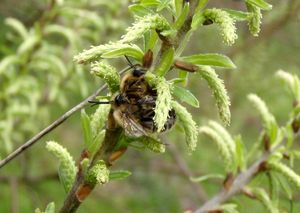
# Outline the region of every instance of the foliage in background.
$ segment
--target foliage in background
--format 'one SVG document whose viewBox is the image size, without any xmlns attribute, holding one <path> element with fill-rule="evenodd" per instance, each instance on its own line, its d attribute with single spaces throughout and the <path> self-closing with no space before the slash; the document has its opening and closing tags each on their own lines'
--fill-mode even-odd
<svg viewBox="0 0 300 213">
<path fill-rule="evenodd" d="M 272 70 L 282 67 L 297 73 L 297 55 L 292 44 L 296 44 L 298 32 L 292 19 L 277 35 L 264 40 L 264 30 L 261 45 L 254 43 L 247 51 L 235 53 L 234 60 L 239 72 L 219 72 L 225 79 L 232 103 L 232 111 L 234 119 L 230 129 L 242 131 L 243 137 L 246 147 L 252 143 L 254 133 L 258 124 L 257 120 L 248 112 L 250 107 L 245 101 L 245 95 L 250 91 L 254 91 L 265 99 L 280 124 L 289 108 L 283 102 L 288 99 L 279 92 L 281 88 L 275 85 L 271 77 Z M 129 153 L 129 157 L 119 162 L 121 167 L 134 171 L 135 175 L 130 178 L 125 184 L 114 183 L 100 188 L 81 208 L 81 212 L 96 211 L 100 208 L 106 211 L 126 211 L 130 205 L 130 211 L 135 212 L 145 211 L 145 206 L 151 212 L 181 211 L 185 209 L 194 208 L 199 202 L 195 188 L 189 188 L 189 184 L 186 179 L 177 176 L 178 170 L 172 159 L 167 157 L 171 154 L 168 150 L 167 154 L 161 157 L 150 154 Z M 38 183 L 30 186 L 30 191 L 26 191 L 28 183 L 23 183 L 26 187 L 20 186 L 22 202 L 20 208 L 30 211 L 37 206 L 45 206 L 49 201 L 53 200 L 59 203 L 65 196 L 56 183 L 49 179 L 44 179 L 44 183 Z M 213 172 L 222 173 L 221 163 L 215 157 L 215 152 L 209 143 L 202 142 L 199 149 L 186 159 L 195 172 L 199 170 L 201 174 Z M 206 26 L 203 31 L 197 31 L 185 51 L 189 55 L 201 49 L 213 52 L 225 52 L 229 49 L 215 41 L 215 26 Z M 215 114 L 209 94 L 204 86 L 199 85 L 199 80 L 190 78 L 189 87 L 193 93 L 200 100 L 201 109 L 188 108 L 193 114 L 194 119 L 199 123 L 205 122 L 205 117 L 214 118 Z M 68 126 L 63 127 L 65 132 L 71 129 L 72 135 L 59 132 L 59 136 L 55 136 L 56 140 L 61 142 L 68 147 L 68 143 L 73 143 L 72 147 L 67 148 L 73 153 L 77 153 L 79 148 L 77 145 L 81 140 L 73 128 L 81 124 L 77 121 L 71 120 Z M 274 3 L 274 10 L 266 15 L 265 24 L 282 17 L 288 3 L 269 1 Z M 247 207 L 239 206 L 242 212 L 249 212 L 249 210 L 264 211 L 254 202 L 238 197 Z M 118 37 L 118 33 L 115 28 L 113 33 L 110 29 L 109 38 L 106 34 L 99 38 L 96 32 L 94 37 L 102 40 L 100 42 L 96 41 L 92 44 L 102 43 L 103 40 L 113 40 Z M 123 13 L 118 20 L 109 18 L 107 22 L 109 26 L 124 26 L 121 21 L 126 19 L 129 14 Z M 3 184 L 3 190 L 5 203 L 3 211 L 7 211 L 11 192 L 7 185 Z M 217 189 L 217 185 L 210 182 L 203 182 L 202 185 L 209 194 L 214 194 Z M 239 45 L 243 45 L 244 39 L 248 39 L 247 32 L 243 34 L 244 25 L 237 32 L 241 39 L 237 40 Z M 50 169 L 39 168 L 40 174 L 33 170 L 31 175 L 48 174 L 53 169 L 53 165 L 50 161 Z M 25 196 L 32 191 L 45 195 L 38 200 Z M 225 2 L 236 8 L 243 8 L 241 2 Z M 180 130 L 173 132 L 170 137 L 179 140 L 181 134 Z M 114 194 L 114 201 L 104 197 L 105 193 Z M 132 192 L 133 188 L 142 192 L 138 198 Z M 243 14 L 235 14 L 241 20 L 246 18 Z M 168 191 L 164 190 L 166 177 L 168 181 Z M 78 7 L 93 9 L 84 3 Z M 70 58 L 61 59 L 66 64 L 71 62 Z M 52 118 L 56 117 L 56 113 L 50 112 Z M 298 209 L 298 205 L 294 202 L 294 210 Z M 43 161 L 44 156 L 35 156 Z M 115 5 L 117 1 L 109 5 L 110 7 Z M 194 101 L 194 107 L 200 104 Z M 239 48 L 232 47 L 233 52 Z M 31 163 L 36 169 L 36 163 Z M 178 88 L 177 93 L 182 94 Z M 49 155 L 46 155 L 47 163 Z M 151 47 L 150 41 L 147 45 Z M 177 142 L 178 147 L 182 145 Z M 83 46 L 88 47 L 89 43 Z M 206 40 L 210 42 L 200 42 Z M 201 118 L 196 117 L 201 114 Z M 185 156 L 185 152 L 180 154 Z M 182 199 L 183 194 L 186 198 Z M 45 121 L 45 125 L 49 122 Z"/>
</svg>

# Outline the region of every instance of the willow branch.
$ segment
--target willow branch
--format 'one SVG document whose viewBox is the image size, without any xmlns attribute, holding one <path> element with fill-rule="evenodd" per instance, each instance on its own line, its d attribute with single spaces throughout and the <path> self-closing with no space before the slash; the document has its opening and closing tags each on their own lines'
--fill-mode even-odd
<svg viewBox="0 0 300 213">
<path fill-rule="evenodd" d="M 283 144 L 284 143 L 281 143 L 270 151 L 265 153 L 245 171 L 240 173 L 240 174 L 235 177 L 229 189 L 224 188 L 217 194 L 205 203 L 200 208 L 195 211 L 195 213 L 206 213 L 211 211 L 217 209 L 220 205 L 228 200 L 238 193 L 242 192 L 244 188 L 260 171 L 261 166 L 266 162 L 270 155 L 280 148 Z"/>
</svg>

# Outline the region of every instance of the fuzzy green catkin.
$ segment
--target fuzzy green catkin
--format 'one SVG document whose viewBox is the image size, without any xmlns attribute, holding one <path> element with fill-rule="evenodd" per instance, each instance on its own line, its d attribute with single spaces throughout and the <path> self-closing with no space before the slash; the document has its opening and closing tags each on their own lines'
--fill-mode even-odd
<svg viewBox="0 0 300 213">
<path fill-rule="evenodd" d="M 291 182 L 299 189 L 300 189 L 300 176 L 297 174 L 290 168 L 284 164 L 280 162 L 268 162 L 268 166 L 269 168 L 278 172 L 288 179 Z"/>
<path fill-rule="evenodd" d="M 268 131 L 269 136 L 272 143 L 276 138 L 278 133 L 277 128 L 278 130 L 277 123 L 274 116 L 270 113 L 264 101 L 259 97 L 255 94 L 250 94 L 249 93 L 248 98 L 250 101 L 260 114 L 263 120 L 264 125 L 265 127 Z"/>
<path fill-rule="evenodd" d="M 164 153 L 165 151 L 165 144 L 164 144 L 157 140 L 153 138 L 149 137 L 144 137 L 141 142 L 145 145 L 146 148 L 156 153 Z"/>
<path fill-rule="evenodd" d="M 175 110 L 177 118 L 182 125 L 184 129 L 186 137 L 186 141 L 188 148 L 190 151 L 194 151 L 197 145 L 198 133 L 197 126 L 193 119 L 191 114 L 188 112 L 186 108 L 181 105 L 177 102 L 176 101 L 172 101 L 172 108 Z"/>
<path fill-rule="evenodd" d="M 228 45 L 231 45 L 235 43 L 235 41 L 238 37 L 236 33 L 236 31 L 235 20 L 231 18 L 229 14 L 226 12 L 220 9 L 214 8 L 210 9 L 206 9 L 203 14 L 206 19 L 210 20 L 219 25 L 223 39 L 224 43 Z"/>
<path fill-rule="evenodd" d="M 125 44 L 118 42 L 110 42 L 110 43 L 102 45 L 96 46 L 92 46 L 90 49 L 86 50 L 75 56 L 74 57 L 74 61 L 80 64 L 85 63 L 92 62 L 97 60 L 101 58 L 101 55 L 105 53 L 113 50 L 129 48 L 138 48 L 138 46 L 133 44 Z"/>
<path fill-rule="evenodd" d="M 155 15 L 150 15 L 146 16 L 137 18 L 136 22 L 130 27 L 126 29 L 127 33 L 121 37 L 120 43 L 130 43 L 142 37 L 143 37 L 144 33 L 149 31 L 152 30 L 161 31 L 159 32 L 170 30 L 170 26 L 167 20 L 163 17 L 157 14 Z"/>
<path fill-rule="evenodd" d="M 66 149 L 59 144 L 53 141 L 49 141 L 48 143 L 47 141 L 46 149 L 59 159 L 60 163 L 59 168 L 59 174 L 60 180 L 63 184 L 65 188 L 66 192 L 68 192 L 72 186 L 74 182 L 76 173 L 76 168 L 75 163 L 72 157 Z"/>
<path fill-rule="evenodd" d="M 298 76 L 294 75 L 294 76 L 291 74 L 282 70 L 278 70 L 276 73 L 276 77 L 277 77 L 283 81 L 288 87 L 290 91 L 293 95 L 295 99 L 296 100 L 300 100 L 300 82 Z"/>
<path fill-rule="evenodd" d="M 172 107 L 171 106 L 172 97 L 170 87 L 170 83 L 163 77 L 158 77 L 153 75 L 149 76 L 150 75 L 149 73 L 147 77 L 146 75 L 146 79 L 152 78 L 148 80 L 151 85 L 155 88 L 157 92 L 157 96 L 156 105 L 154 110 L 155 112 L 154 121 L 157 128 L 157 132 L 161 132 L 163 130 L 164 126 L 167 121 L 169 115 L 169 111 L 170 111 Z"/>
<path fill-rule="evenodd" d="M 91 73 L 96 75 L 103 79 L 108 85 L 110 89 L 111 92 L 113 93 L 119 90 L 120 80 L 120 76 L 116 69 L 108 64 L 107 64 L 103 62 L 96 62 L 91 65 L 92 69 L 91 68 Z"/>
<path fill-rule="evenodd" d="M 209 121 L 209 126 L 213 128 L 218 134 L 218 135 L 222 137 L 228 148 L 232 157 L 236 156 L 236 147 L 235 143 L 233 139 L 226 129 L 218 123 L 214 121 Z"/>
<path fill-rule="evenodd" d="M 258 7 L 248 3 L 246 3 L 248 11 L 249 11 L 248 22 L 249 31 L 250 31 L 253 36 L 258 36 L 260 29 L 262 17 L 261 9 Z"/>
<path fill-rule="evenodd" d="M 99 183 L 102 184 L 107 183 L 109 180 L 109 171 L 104 161 L 103 160 L 99 160 L 87 173 L 85 178 L 85 182 L 90 185 L 93 186 L 94 186 Z"/>
<path fill-rule="evenodd" d="M 100 104 L 95 112 L 92 116 L 91 123 L 91 127 L 92 135 L 95 136 L 96 136 L 98 132 L 102 130 L 105 125 L 105 123 L 107 119 L 108 114 L 110 110 L 110 105 Z"/>
<path fill-rule="evenodd" d="M 219 78 L 214 69 L 209 66 L 199 66 L 199 75 L 206 80 L 213 93 L 213 95 L 216 101 L 219 112 L 220 117 L 222 121 L 223 121 L 225 125 L 229 125 L 230 123 L 231 116 L 230 109 L 230 100 L 226 90 L 224 84 L 223 80 Z"/>
<path fill-rule="evenodd" d="M 199 133 L 201 133 L 205 134 L 211 138 L 216 144 L 224 161 L 226 171 L 230 172 L 233 164 L 232 163 L 233 156 L 231 156 L 229 149 L 227 145 L 224 141 L 223 139 L 216 131 L 209 127 L 205 126 L 199 128 Z"/>
</svg>

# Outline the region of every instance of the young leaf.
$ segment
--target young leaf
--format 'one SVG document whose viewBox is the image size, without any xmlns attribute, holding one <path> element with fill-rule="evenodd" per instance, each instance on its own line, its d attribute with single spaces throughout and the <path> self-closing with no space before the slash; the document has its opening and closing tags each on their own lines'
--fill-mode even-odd
<svg viewBox="0 0 300 213">
<path fill-rule="evenodd" d="M 269 4 L 263 0 L 246 0 L 246 3 L 248 3 L 252 5 L 256 6 L 264 10 L 270 10 L 272 9 L 272 5 L 270 4 Z"/>
<path fill-rule="evenodd" d="M 278 181 L 281 187 L 286 194 L 289 200 L 292 200 L 292 191 L 289 181 L 279 173 L 275 172 L 272 172 L 274 177 L 277 178 Z"/>
<path fill-rule="evenodd" d="M 111 171 L 109 175 L 109 180 L 120 180 L 124 179 L 128 177 L 132 174 L 130 171 L 124 170 L 121 170 L 117 171 Z"/>
<path fill-rule="evenodd" d="M 244 144 L 242 140 L 241 136 L 239 136 L 235 138 L 236 149 L 237 163 L 238 168 L 242 171 L 244 171 L 246 168 L 245 150 Z"/>
<path fill-rule="evenodd" d="M 180 16 L 179 16 L 174 24 L 174 29 L 178 29 L 176 30 L 180 29 L 180 28 L 183 24 L 184 23 L 189 12 L 189 6 L 190 6 L 189 2 L 185 2 L 184 5 L 184 6 L 181 12 Z"/>
<path fill-rule="evenodd" d="M 219 54 L 199 54 L 195 55 L 187 56 L 181 58 L 181 60 L 182 60 L 189 63 L 200 65 L 206 65 L 219 67 L 233 69 L 231 68 L 236 68 L 236 67 L 232 61 L 227 56 Z"/>
<path fill-rule="evenodd" d="M 197 108 L 199 107 L 199 102 L 195 96 L 188 90 L 184 88 L 174 85 L 172 90 L 172 94 L 177 98 L 184 102 L 185 102 L 190 105 Z"/>
<path fill-rule="evenodd" d="M 174 48 L 168 48 L 167 50 L 163 52 L 160 62 L 160 63 L 157 67 L 156 72 L 158 76 L 163 76 L 169 71 L 171 66 L 172 66 L 174 58 Z"/>
<path fill-rule="evenodd" d="M 248 19 L 249 13 L 247 12 L 235 10 L 225 8 L 225 9 L 222 10 L 226 11 L 230 16 L 230 17 L 238 21 L 244 21 Z"/>
<path fill-rule="evenodd" d="M 104 58 L 116 58 L 121 56 L 123 57 L 124 55 L 132 57 L 140 61 L 142 60 L 144 54 L 141 49 L 136 46 L 128 46 L 126 47 L 120 48 L 111 50 L 104 53 L 103 53 L 101 57 Z"/>
<path fill-rule="evenodd" d="M 144 34 L 144 50 L 146 51 L 150 49 L 150 50 L 153 49 L 158 39 L 158 35 L 157 34 L 155 31 L 156 30 L 152 30 L 147 32 Z"/>
<path fill-rule="evenodd" d="M 153 13 L 153 12 L 144 6 L 139 4 L 134 4 L 132 5 L 131 5 L 128 7 L 130 12 L 132 12 L 134 15 L 142 17 Z"/>
<path fill-rule="evenodd" d="M 94 156 L 99 149 L 104 139 L 105 135 L 105 130 L 101 130 L 103 131 L 97 131 L 99 132 L 95 135 L 87 148 L 87 149 L 91 154 L 91 156 Z"/>
<path fill-rule="evenodd" d="M 92 142 L 91 126 L 91 122 L 89 117 L 86 113 L 84 109 L 82 109 L 81 112 L 81 123 L 83 131 L 84 137 L 84 139 L 85 147 L 89 147 L 91 142 Z"/>
<path fill-rule="evenodd" d="M 255 189 L 251 189 L 252 193 L 257 197 L 257 199 L 261 201 L 261 202 L 265 207 L 269 213 L 279 213 L 277 206 L 273 206 L 275 205 L 273 204 L 265 190 L 261 188 L 253 188 Z"/>
<path fill-rule="evenodd" d="M 219 179 L 223 180 L 225 178 L 224 175 L 220 174 L 210 174 L 206 175 L 198 177 L 192 177 L 189 179 L 193 182 L 201 182 L 205 181 L 209 179 Z"/>
</svg>

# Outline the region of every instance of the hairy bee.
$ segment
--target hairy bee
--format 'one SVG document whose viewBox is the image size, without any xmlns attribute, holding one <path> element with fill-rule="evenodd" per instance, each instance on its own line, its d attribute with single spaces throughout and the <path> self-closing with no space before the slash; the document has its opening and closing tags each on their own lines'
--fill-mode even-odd
<svg viewBox="0 0 300 213">
<path fill-rule="evenodd" d="M 134 65 L 127 59 L 132 69 L 129 73 L 125 74 L 122 79 L 120 85 L 120 92 L 114 97 L 112 101 L 108 102 L 112 104 L 113 116 L 118 125 L 123 128 L 127 136 L 135 137 L 139 137 L 144 135 L 148 135 L 157 131 L 157 129 L 153 119 L 155 114 L 154 109 L 156 105 L 157 93 L 148 83 L 145 78 L 145 75 L 152 62 L 152 51 L 148 51 L 145 55 L 143 61 L 143 65 L 138 64 Z M 165 123 L 163 131 L 170 129 L 175 123 L 176 119 L 176 115 L 174 110 L 169 110 L 169 117 L 166 123 Z"/>
</svg>

